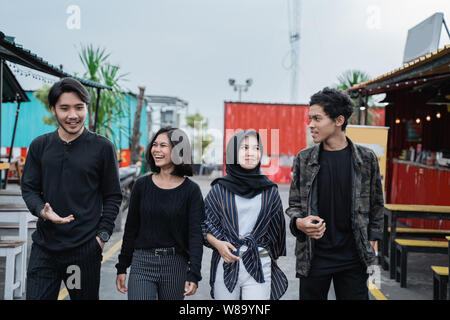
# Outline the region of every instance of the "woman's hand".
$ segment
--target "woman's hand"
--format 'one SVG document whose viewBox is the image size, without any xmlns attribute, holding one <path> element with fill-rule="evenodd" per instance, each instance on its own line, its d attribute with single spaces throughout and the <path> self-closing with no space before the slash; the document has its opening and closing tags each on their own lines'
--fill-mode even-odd
<svg viewBox="0 0 450 320">
<path fill-rule="evenodd" d="M 233 252 L 237 252 L 237 249 L 230 243 L 226 241 L 221 241 L 214 237 L 211 233 L 207 233 L 207 240 L 213 247 L 217 249 L 224 262 L 229 263 L 239 260 L 239 257 L 238 257 L 231 253 L 230 248 Z"/>
<path fill-rule="evenodd" d="M 128 291 L 128 290 L 125 284 L 126 278 L 126 274 L 118 274 L 116 278 L 116 286 L 118 291 L 124 294 Z"/>
<path fill-rule="evenodd" d="M 223 241 L 217 240 L 215 247 L 218 251 L 223 260 L 227 263 L 231 263 L 236 261 L 239 260 L 239 257 L 233 254 L 230 250 L 230 248 L 233 252 L 237 252 L 237 250 L 233 245 L 226 241 Z"/>
<path fill-rule="evenodd" d="M 187 281 L 185 283 L 185 291 L 184 296 L 189 296 L 195 294 L 198 286 L 197 285 L 196 283 Z"/>
</svg>

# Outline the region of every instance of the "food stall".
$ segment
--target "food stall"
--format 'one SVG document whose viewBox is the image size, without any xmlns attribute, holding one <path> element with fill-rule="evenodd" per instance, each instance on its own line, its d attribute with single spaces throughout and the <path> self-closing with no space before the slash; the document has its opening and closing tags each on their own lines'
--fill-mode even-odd
<svg viewBox="0 0 450 320">
<path fill-rule="evenodd" d="M 386 203 L 449 206 L 450 202 L 450 44 L 443 48 L 420 57 L 386 74 L 348 89 L 349 94 L 353 97 L 361 97 L 366 98 L 371 95 L 385 93 L 385 126 L 389 127 L 387 147 L 387 154 L 385 187 Z M 412 227 L 443 229 L 450 229 L 450 221 L 414 219 L 405 219 L 405 223 Z"/>
</svg>

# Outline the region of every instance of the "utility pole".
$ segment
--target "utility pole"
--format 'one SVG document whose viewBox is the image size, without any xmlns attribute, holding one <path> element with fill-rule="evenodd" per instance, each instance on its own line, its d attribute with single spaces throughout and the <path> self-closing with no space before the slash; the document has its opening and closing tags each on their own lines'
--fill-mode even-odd
<svg viewBox="0 0 450 320">
<path fill-rule="evenodd" d="M 139 94 L 137 98 L 137 105 L 134 120 L 133 132 L 130 143 L 130 150 L 131 154 L 130 159 L 131 164 L 136 164 L 140 159 L 141 152 L 140 147 L 140 139 L 141 135 L 140 128 L 140 123 L 142 110 L 144 103 L 144 97 L 145 87 L 139 87 Z"/>
<path fill-rule="evenodd" d="M 301 4 L 301 0 L 287 0 L 288 10 L 289 36 L 289 40 L 291 48 L 290 54 L 291 56 L 291 61 L 290 68 L 291 72 L 290 95 L 290 99 L 293 104 L 298 102 L 299 83 L 298 78 L 299 66 L 300 44 L 300 28 Z"/>
</svg>

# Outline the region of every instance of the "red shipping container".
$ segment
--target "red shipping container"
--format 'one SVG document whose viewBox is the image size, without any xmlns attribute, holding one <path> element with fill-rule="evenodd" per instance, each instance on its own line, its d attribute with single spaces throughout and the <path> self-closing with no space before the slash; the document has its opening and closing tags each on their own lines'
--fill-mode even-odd
<svg viewBox="0 0 450 320">
<path fill-rule="evenodd" d="M 228 141 L 237 130 L 252 129 L 258 132 L 262 137 L 264 148 L 264 154 L 268 156 L 263 159 L 262 168 L 263 172 L 272 180 L 277 183 L 290 183 L 292 179 L 291 174 L 291 170 L 293 159 L 298 152 L 306 147 L 307 143 L 307 132 L 309 105 L 287 104 L 259 103 L 238 102 L 225 102 L 224 131 L 224 160 L 225 158 L 226 146 Z"/>
</svg>

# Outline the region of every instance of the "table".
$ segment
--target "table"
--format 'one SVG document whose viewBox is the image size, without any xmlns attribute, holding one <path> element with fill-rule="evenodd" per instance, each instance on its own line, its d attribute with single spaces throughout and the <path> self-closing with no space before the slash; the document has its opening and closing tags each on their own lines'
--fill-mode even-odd
<svg viewBox="0 0 450 320">
<path fill-rule="evenodd" d="M 391 230 L 389 238 L 389 262 L 390 278 L 395 279 L 395 243 L 397 224 L 397 219 L 400 218 L 433 219 L 437 219 L 450 220 L 450 206 L 417 205 L 401 204 L 385 204 L 384 217 L 384 235 L 388 234 L 388 228 L 390 223 Z M 384 263 L 385 256 L 382 257 Z"/>
</svg>

